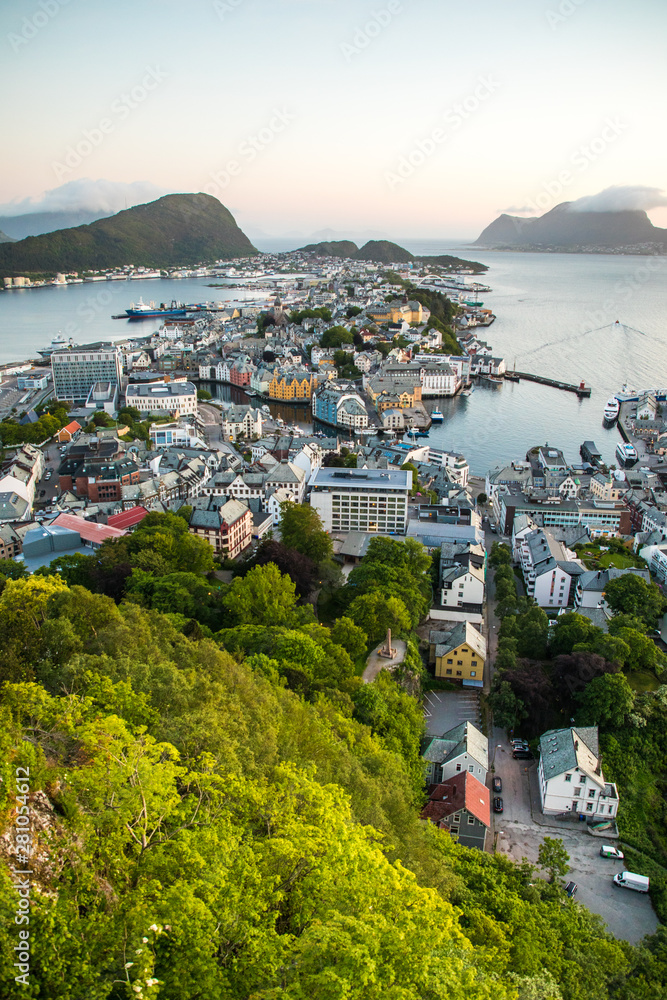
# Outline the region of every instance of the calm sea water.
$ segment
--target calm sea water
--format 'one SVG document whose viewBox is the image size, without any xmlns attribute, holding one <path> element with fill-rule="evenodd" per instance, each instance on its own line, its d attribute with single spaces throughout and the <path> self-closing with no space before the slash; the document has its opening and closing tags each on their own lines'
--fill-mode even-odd
<svg viewBox="0 0 667 1000">
<path fill-rule="evenodd" d="M 667 258 L 597 255 L 491 253 L 445 242 L 408 240 L 402 243 L 415 254 L 452 253 L 489 264 L 489 271 L 479 279 L 493 289 L 482 296 L 485 307 L 490 307 L 499 318 L 482 333 L 497 355 L 507 358 L 508 366 L 575 383 L 584 381 L 593 388 L 590 399 L 579 400 L 576 395 L 531 383 L 507 383 L 499 387 L 479 385 L 471 397 L 437 401 L 446 416 L 442 425 L 431 428 L 430 439 L 435 446 L 463 451 L 474 472 L 481 474 L 497 463 L 523 457 L 532 445 L 546 441 L 563 449 L 568 459 L 577 461 L 581 442 L 593 438 L 606 461 L 613 462 L 619 432 L 602 427 L 602 412 L 608 396 L 626 383 L 635 388 L 667 386 Z M 142 295 L 144 301 L 171 301 L 236 300 L 259 292 L 207 287 L 207 279 L 108 282 L 0 293 L 0 363 L 31 357 L 60 331 L 80 343 L 148 334 L 159 327 L 158 320 L 132 323 L 110 319 Z M 276 409 L 286 421 L 306 426 L 310 414 L 299 408 Z M 223 398 L 231 398 L 228 386 L 215 390 Z"/>
</svg>

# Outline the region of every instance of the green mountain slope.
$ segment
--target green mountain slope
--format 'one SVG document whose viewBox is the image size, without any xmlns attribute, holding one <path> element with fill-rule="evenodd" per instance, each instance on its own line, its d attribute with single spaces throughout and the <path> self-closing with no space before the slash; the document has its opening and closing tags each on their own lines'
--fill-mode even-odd
<svg viewBox="0 0 667 1000">
<path fill-rule="evenodd" d="M 258 252 L 238 226 L 230 212 L 215 198 L 200 193 L 169 195 L 144 205 L 137 206 L 91 224 L 24 239 L 15 243 L 0 245 L 0 276 L 12 276 L 34 272 L 60 272 L 107 268 L 129 264 L 159 268 L 253 255 Z"/>
<path fill-rule="evenodd" d="M 340 241 L 325 241 L 314 244 L 310 244 L 300 248 L 300 252 L 307 252 L 316 254 L 320 256 L 331 256 L 341 258 L 350 258 L 354 256 L 358 249 L 357 245 L 353 241 L 342 240 Z"/>
<path fill-rule="evenodd" d="M 393 263 L 406 263 L 415 259 L 410 252 L 394 243 L 385 240 L 375 241 L 377 240 L 369 241 L 353 255 L 355 259 L 388 264 Z"/>
</svg>

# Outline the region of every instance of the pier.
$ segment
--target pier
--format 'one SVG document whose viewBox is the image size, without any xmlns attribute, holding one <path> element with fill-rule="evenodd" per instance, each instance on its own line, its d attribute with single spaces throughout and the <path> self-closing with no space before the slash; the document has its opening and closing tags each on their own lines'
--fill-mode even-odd
<svg viewBox="0 0 667 1000">
<path fill-rule="evenodd" d="M 591 396 L 591 387 L 587 386 L 582 382 L 578 385 L 565 382 L 534 374 L 515 371 L 505 372 L 505 378 L 511 381 L 518 381 L 522 379 L 553 387 L 565 391 L 574 392 L 580 398 L 586 398 Z"/>
</svg>

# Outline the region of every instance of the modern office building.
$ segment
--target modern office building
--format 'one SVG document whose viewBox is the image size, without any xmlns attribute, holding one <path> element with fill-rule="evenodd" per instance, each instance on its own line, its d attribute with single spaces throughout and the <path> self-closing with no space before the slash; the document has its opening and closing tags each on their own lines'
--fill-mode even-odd
<svg viewBox="0 0 667 1000">
<path fill-rule="evenodd" d="M 158 382 L 128 385 L 125 394 L 126 404 L 136 408 L 143 414 L 155 412 L 166 412 L 175 417 L 186 415 L 197 415 L 198 411 L 197 392 L 195 385 L 187 381 L 181 382 Z"/>
<path fill-rule="evenodd" d="M 310 480 L 310 504 L 318 511 L 325 529 L 330 532 L 357 531 L 386 534 L 406 535 L 408 512 L 408 499 L 412 483 L 412 472 L 400 470 L 383 470 L 320 468 L 313 473 Z"/>
<path fill-rule="evenodd" d="M 51 362 L 55 399 L 85 403 L 93 386 L 99 382 L 120 386 L 122 369 L 122 354 L 119 347 L 106 343 L 95 343 L 81 347 L 53 352 Z"/>
</svg>

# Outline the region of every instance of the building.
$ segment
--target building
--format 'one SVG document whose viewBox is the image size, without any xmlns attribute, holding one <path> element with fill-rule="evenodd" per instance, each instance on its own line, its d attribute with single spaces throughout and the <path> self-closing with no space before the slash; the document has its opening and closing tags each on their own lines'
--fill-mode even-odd
<svg viewBox="0 0 667 1000">
<path fill-rule="evenodd" d="M 364 428 L 368 426 L 368 417 L 364 400 L 354 383 L 335 381 L 329 381 L 313 393 L 312 404 L 313 415 L 316 420 L 335 426 L 349 426 Z"/>
<path fill-rule="evenodd" d="M 141 384 L 128 384 L 125 395 L 126 404 L 139 410 L 142 415 L 165 412 L 176 418 L 186 415 L 197 415 L 198 411 L 197 390 L 193 383 L 186 381 L 165 382 L 161 381 Z"/>
<path fill-rule="evenodd" d="M 628 574 L 636 575 L 642 578 L 648 585 L 652 580 L 648 569 L 631 568 L 621 569 L 611 567 L 607 569 L 586 571 L 579 576 L 576 583 L 576 589 L 574 601 L 575 610 L 588 609 L 606 609 L 607 607 L 604 597 L 604 591 L 609 581 Z"/>
<path fill-rule="evenodd" d="M 442 829 L 447 829 L 452 837 L 464 846 L 485 850 L 487 833 L 491 823 L 490 798 L 489 789 L 473 775 L 466 771 L 456 775 L 448 780 L 432 788 L 429 800 L 419 817 L 434 823 Z"/>
<path fill-rule="evenodd" d="M 194 424 L 183 420 L 171 423 L 156 423 L 151 426 L 149 432 L 152 446 L 157 449 L 172 447 L 182 447 L 203 449 L 207 447 L 205 440 L 199 436 L 199 432 Z"/>
<path fill-rule="evenodd" d="M 458 621 L 466 620 L 479 626 L 483 621 L 483 608 L 485 592 L 486 560 L 486 553 L 483 546 L 468 542 L 458 543 L 443 540 L 441 546 L 439 572 L 439 588 L 435 606 L 431 608 L 430 617 Z"/>
<path fill-rule="evenodd" d="M 543 814 L 556 815 L 571 812 L 577 812 L 592 820 L 612 819 L 617 816 L 619 801 L 616 784 L 606 782 L 601 766 L 597 725 L 548 731 L 541 737 L 538 777 Z"/>
<path fill-rule="evenodd" d="M 574 602 L 576 581 L 587 570 L 562 543 L 556 540 L 551 532 L 537 528 L 514 534 L 515 547 L 525 580 L 527 596 L 532 599 L 541 607 L 568 607 Z"/>
<path fill-rule="evenodd" d="M 482 688 L 483 684 L 484 667 L 487 654 L 487 641 L 469 621 L 462 621 L 450 627 L 432 631 L 429 636 L 429 661 L 434 664 L 435 676 L 454 681 L 459 681 L 465 686 Z"/>
<path fill-rule="evenodd" d="M 222 414 L 222 434 L 224 438 L 235 441 L 239 435 L 244 435 L 248 437 L 261 437 L 262 433 L 263 417 L 261 409 L 247 405 L 234 405 Z"/>
<path fill-rule="evenodd" d="M 528 514 L 539 527 L 578 527 L 587 529 L 592 539 L 604 535 L 630 535 L 632 527 L 630 509 L 622 502 L 594 500 L 564 499 L 557 494 L 553 496 L 537 490 L 525 491 L 513 484 L 498 486 L 494 494 L 494 512 L 498 519 L 500 530 L 503 534 L 511 534 L 514 518 L 520 514 Z"/>
<path fill-rule="evenodd" d="M 283 401 L 310 401 L 313 387 L 313 374 L 304 368 L 296 366 L 290 368 L 276 369 L 269 384 L 268 394 L 270 398 Z"/>
<path fill-rule="evenodd" d="M 641 548 L 639 554 L 647 563 L 659 582 L 663 584 L 667 581 L 667 545 L 663 544 L 655 544 L 651 545 L 647 545 Z"/>
<path fill-rule="evenodd" d="M 36 373 L 32 375 L 18 376 L 17 381 L 17 390 L 41 390 L 46 389 L 48 382 L 49 375 L 47 374 Z"/>
<path fill-rule="evenodd" d="M 326 531 L 335 532 L 351 530 L 374 533 L 405 535 L 407 527 L 408 504 L 412 475 L 409 471 L 397 470 L 388 471 L 349 469 L 322 468 L 315 471 L 310 480 L 310 502 L 319 514 Z"/>
<path fill-rule="evenodd" d="M 93 385 L 99 382 L 120 386 L 122 371 L 122 353 L 120 347 L 109 344 L 97 343 L 81 347 L 73 348 L 54 352 L 51 357 L 51 363 L 54 391 L 57 400 L 70 400 L 84 405 Z"/>
<path fill-rule="evenodd" d="M 467 772 L 476 776 L 481 783 L 485 783 L 489 766 L 488 739 L 471 722 L 466 721 L 446 732 L 441 737 L 427 738 L 422 755 L 427 767 L 426 774 L 427 783 L 439 783 L 447 780 L 462 772 Z"/>
<path fill-rule="evenodd" d="M 219 557 L 235 559 L 252 543 L 253 521 L 251 510 L 238 499 L 220 500 L 210 497 L 207 508 L 201 509 L 197 507 L 192 511 L 189 527 L 190 532 L 207 540 Z"/>
<path fill-rule="evenodd" d="M 60 443 L 68 443 L 75 439 L 82 429 L 81 425 L 76 421 L 72 421 L 59 430 L 56 435 L 56 440 Z"/>
<path fill-rule="evenodd" d="M 103 411 L 112 416 L 118 411 L 119 387 L 116 383 L 102 382 L 96 382 L 91 388 L 84 406 L 85 410 L 92 412 L 99 411 Z"/>
</svg>

